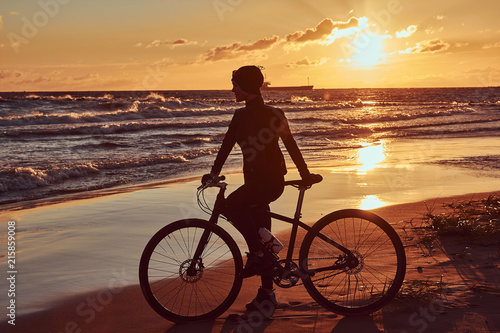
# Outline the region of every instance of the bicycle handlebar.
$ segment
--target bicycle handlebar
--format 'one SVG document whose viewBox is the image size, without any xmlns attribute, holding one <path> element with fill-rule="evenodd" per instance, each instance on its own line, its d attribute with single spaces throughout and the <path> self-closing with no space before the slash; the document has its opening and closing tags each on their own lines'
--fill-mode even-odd
<svg viewBox="0 0 500 333">
<path fill-rule="evenodd" d="M 308 187 L 320 182 L 324 179 L 320 174 L 311 174 L 307 179 L 293 180 L 283 182 L 285 186 L 291 185 L 292 186 L 304 186 Z M 222 176 L 214 176 L 210 174 L 207 174 L 202 177 L 202 185 L 197 189 L 204 189 L 210 187 L 214 187 L 219 186 L 221 182 L 225 180 L 225 176 L 221 175 Z"/>
<path fill-rule="evenodd" d="M 225 180 L 225 176 L 221 175 L 222 176 L 214 176 L 210 174 L 205 174 L 202 178 L 201 183 L 203 184 L 197 188 L 199 189 L 199 190 L 214 186 L 218 186 L 221 182 Z"/>
</svg>

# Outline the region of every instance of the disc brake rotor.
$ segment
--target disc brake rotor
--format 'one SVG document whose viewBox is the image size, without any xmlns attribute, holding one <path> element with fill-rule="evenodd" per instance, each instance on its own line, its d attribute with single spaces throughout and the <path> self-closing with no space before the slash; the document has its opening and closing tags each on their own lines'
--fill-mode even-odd
<svg viewBox="0 0 500 333">
<path fill-rule="evenodd" d="M 358 263 L 355 267 L 349 268 L 348 268 L 345 270 L 346 274 L 350 275 L 354 275 L 359 273 L 364 267 L 364 258 L 358 251 L 354 250 L 355 251 L 350 251 L 355 255 L 353 256 L 357 259 Z"/>
<path fill-rule="evenodd" d="M 181 263 L 181 264 L 179 268 L 179 275 L 181 279 L 185 282 L 190 283 L 194 283 L 200 280 L 203 274 L 203 270 L 204 268 L 203 264 L 199 261 L 192 267 L 191 268 L 192 259 L 188 259 Z"/>
</svg>

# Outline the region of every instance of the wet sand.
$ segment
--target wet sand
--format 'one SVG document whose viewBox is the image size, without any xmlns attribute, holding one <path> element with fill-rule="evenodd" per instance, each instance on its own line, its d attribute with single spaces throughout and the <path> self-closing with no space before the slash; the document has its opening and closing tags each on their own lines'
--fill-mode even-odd
<svg viewBox="0 0 500 333">
<path fill-rule="evenodd" d="M 400 235 L 406 247 L 408 265 L 406 280 L 427 280 L 433 282 L 446 282 L 447 288 L 438 300 L 426 301 L 415 299 L 398 298 L 373 315 L 355 318 L 345 317 L 326 311 L 313 301 L 302 286 L 276 290 L 278 300 L 288 306 L 277 310 L 271 320 L 264 321 L 256 316 L 251 322 L 233 322 L 226 320 L 230 314 L 242 314 L 245 304 L 253 298 L 260 283 L 259 277 L 246 279 L 237 300 L 225 314 L 213 321 L 176 325 L 157 315 L 146 302 L 138 286 L 137 272 L 140 255 L 148 239 L 167 222 L 186 217 L 205 217 L 193 200 L 197 182 L 186 182 L 168 186 L 153 186 L 117 194 L 32 208 L 2 212 L 1 221 L 15 220 L 18 234 L 18 309 L 15 328 L 2 320 L 0 330 L 6 332 L 283 332 L 295 329 L 304 332 L 384 331 L 415 332 L 421 329 L 444 332 L 478 332 L 500 330 L 497 306 L 500 287 L 499 260 L 496 254 L 498 244 L 469 245 L 474 251 L 465 259 L 455 257 L 466 247 L 462 241 L 452 239 L 437 243 L 431 248 L 419 246 L 415 227 L 429 207 L 435 207 L 436 212 L 443 208 L 441 203 L 487 197 L 490 193 L 465 194 L 468 180 L 464 181 L 460 196 L 451 196 L 429 199 L 426 186 L 419 187 L 425 199 L 407 203 L 393 183 L 392 192 L 380 191 L 367 199 L 366 186 L 353 193 L 345 191 L 342 198 L 336 197 L 346 180 L 337 173 L 318 169 L 325 177 L 325 181 L 306 194 L 303 221 L 311 222 L 331 211 L 342 208 L 370 208 L 393 225 Z M 291 215 L 294 207 L 295 190 L 291 189 L 272 207 L 275 211 Z M 276 223 L 273 230 L 282 240 L 286 239 L 289 225 Z M 237 184 L 242 176 L 237 174 L 228 176 L 229 184 Z M 356 174 L 350 174 L 351 182 L 357 182 Z M 380 205 L 381 201 L 385 205 L 380 208 L 368 207 Z M 419 197 L 412 193 L 408 198 Z"/>
</svg>

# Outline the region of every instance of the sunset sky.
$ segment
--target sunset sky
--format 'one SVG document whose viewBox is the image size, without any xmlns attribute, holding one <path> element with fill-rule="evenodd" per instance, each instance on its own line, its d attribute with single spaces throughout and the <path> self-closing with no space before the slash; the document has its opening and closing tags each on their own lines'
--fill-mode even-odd
<svg viewBox="0 0 500 333">
<path fill-rule="evenodd" d="M 142 90 L 229 89 L 231 71 L 243 65 L 252 64 L 263 66 L 267 79 L 274 85 L 305 85 L 308 79 L 317 88 L 479 86 L 500 86 L 500 2 L 496 0 L 352 0 L 335 1 L 235 0 L 135 0 L 2 0 L 0 4 L 0 91 Z"/>
</svg>

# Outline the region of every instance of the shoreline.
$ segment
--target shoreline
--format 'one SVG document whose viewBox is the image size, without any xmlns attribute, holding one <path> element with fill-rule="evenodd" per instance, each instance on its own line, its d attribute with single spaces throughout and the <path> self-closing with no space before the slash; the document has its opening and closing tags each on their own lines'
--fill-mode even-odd
<svg viewBox="0 0 500 333">
<path fill-rule="evenodd" d="M 142 295 L 138 287 L 138 263 L 145 245 L 154 234 L 167 223 L 184 218 L 208 218 L 197 205 L 195 193 L 202 175 L 188 177 L 74 194 L 34 202 L 20 203 L 11 209 L 0 211 L 0 223 L 5 226 L 8 221 L 16 221 L 16 246 L 22 250 L 17 257 L 20 274 L 17 287 L 22 293 L 17 313 L 20 317 L 40 314 L 39 320 L 46 323 L 44 316 L 57 317 L 61 311 L 69 311 L 72 317 L 85 324 L 85 314 L 90 315 L 87 297 L 94 298 L 101 297 L 102 303 L 127 296 L 135 304 Z M 345 150 L 342 157 L 349 163 L 335 163 L 311 159 L 310 172 L 323 174 L 323 181 L 306 193 L 301 221 L 308 223 L 316 221 L 326 214 L 344 208 L 376 209 L 384 219 L 391 220 L 394 210 L 401 205 L 414 205 L 425 200 L 455 197 L 459 195 L 473 196 L 477 193 L 500 191 L 500 178 L 497 170 L 481 173 L 468 169 L 419 162 L 443 158 L 453 154 L 449 146 L 440 147 L 428 140 L 417 146 L 413 142 L 381 143 L 353 151 Z M 297 190 L 288 186 L 281 197 L 271 204 L 273 212 L 292 217 L 297 199 Z M 242 172 L 229 169 L 224 171 L 229 193 L 243 183 Z M 246 295 L 243 291 L 233 309 L 241 309 L 258 287 L 258 281 L 254 281 Z M 246 248 L 244 241 L 233 226 L 225 222 L 224 228 L 233 236 L 243 252 Z M 291 224 L 275 221 L 272 230 L 275 235 L 287 235 Z M 76 301 L 66 310 L 47 308 L 69 299 Z M 213 203 L 217 190 L 212 188 L 205 194 L 209 204 Z M 290 167 L 286 180 L 299 179 L 298 171 Z M 303 289 L 303 304 L 312 304 L 309 295 Z M 122 316 L 114 312 L 107 319 L 113 321 Z M 6 282 L 0 281 L 0 290 L 6 290 Z M 153 312 L 150 320 L 157 322 L 158 316 Z M 125 305 L 120 305 L 122 312 L 130 311 Z M 324 311 L 311 305 L 317 314 Z M 325 312 L 325 318 L 333 318 L 331 313 Z M 79 314 L 75 312 L 78 305 L 82 307 Z M 415 158 L 415 147 L 420 155 Z M 419 218 L 426 211 L 419 211 Z M 96 316 L 101 313 L 93 309 Z M 64 326 L 56 329 L 64 331 Z M 106 289 L 110 284 L 115 287 Z M 426 205 L 419 204 L 420 209 Z"/>
<path fill-rule="evenodd" d="M 413 179 L 411 174 L 414 170 L 421 171 L 419 175 L 425 183 L 425 173 L 435 177 L 434 173 L 438 172 L 445 176 L 453 172 L 460 178 L 467 176 L 481 180 L 492 178 L 500 179 L 500 170 L 496 163 L 499 159 L 499 155 L 492 155 L 492 149 L 500 143 L 500 138 L 495 137 L 487 138 L 443 138 L 436 142 L 428 138 L 413 140 L 400 139 L 396 140 L 388 139 L 380 139 L 375 141 L 362 143 L 355 147 L 347 147 L 332 151 L 324 156 L 313 154 L 307 157 L 311 168 L 325 170 L 329 173 L 338 173 L 343 174 L 354 173 L 359 177 L 359 181 L 371 186 L 376 182 L 375 186 L 384 185 L 386 190 L 395 191 L 401 189 L 406 185 L 413 185 L 416 189 L 421 185 L 417 183 L 409 184 Z M 9 199 L 0 205 L 0 212 L 22 210 L 79 200 L 89 199 L 184 183 L 199 180 L 203 170 L 209 171 L 211 163 L 204 160 L 199 163 L 207 163 L 206 168 L 179 174 L 164 178 L 142 182 L 138 180 L 116 186 L 87 190 L 83 188 L 70 192 L 53 193 L 49 191 L 49 196 L 45 198 L 35 195 L 38 199 L 19 200 Z M 236 153 L 223 173 L 229 175 L 241 173 L 241 167 Z M 291 172 L 285 178 L 290 179 L 290 174 L 296 173 L 291 160 L 286 155 L 288 164 Z M 42 187 L 38 188 L 43 194 L 49 187 Z M 451 187 L 455 181 L 454 177 L 449 177 Z M 405 190 L 411 190 L 411 186 L 406 186 Z M 448 184 L 437 179 L 444 186 Z M 369 176 L 376 173 L 377 177 Z M 435 196 L 434 192 L 429 196 Z"/>
<path fill-rule="evenodd" d="M 52 196 L 45 199 L 37 199 L 20 202 L 14 202 L 2 204 L 0 206 L 0 216 L 2 212 L 11 211 L 17 211 L 67 203 L 74 201 L 77 201 L 130 193 L 137 191 L 173 186 L 192 182 L 201 181 L 201 175 L 195 175 L 176 178 L 172 178 L 142 183 L 127 184 L 114 187 L 104 188 L 59 195 Z M 224 175 L 232 175 L 240 173 L 242 171 L 234 170 L 228 170 Z"/>
<path fill-rule="evenodd" d="M 169 179 L 145 183 L 134 184 L 130 184 L 102 189 L 99 189 L 87 191 L 83 191 L 62 195 L 55 196 L 44 199 L 40 199 L 30 200 L 26 202 L 8 203 L 0 205 L 0 213 L 3 211 L 15 211 L 36 208 L 81 200 L 92 199 L 113 195 L 123 194 L 146 189 L 150 189 L 158 187 L 171 186 L 178 184 L 181 184 L 192 181 L 199 178 L 198 176 L 193 176 L 189 177 Z"/>
<path fill-rule="evenodd" d="M 127 284 L 127 277 L 124 271 L 116 271 L 106 288 L 99 288 L 62 297 L 43 310 L 19 315 L 16 319 L 16 330 L 20 329 L 24 332 L 59 331 L 106 332 L 179 332 L 187 330 L 220 331 L 225 327 L 232 324 L 225 319 L 231 314 L 242 313 L 246 302 L 252 299 L 260 283 L 258 278 L 245 279 L 240 295 L 228 311 L 214 321 L 178 325 L 165 320 L 154 312 L 146 302 L 137 284 Z M 391 331 L 412 329 L 410 317 L 414 311 L 418 313 L 418 308 L 432 304 L 418 301 L 394 300 L 388 305 L 374 314 L 361 317 L 357 323 L 348 317 L 343 317 L 325 310 L 314 303 L 303 287 L 297 286 L 290 290 L 277 288 L 276 293 L 279 301 L 289 304 L 283 309 L 278 309 L 270 322 L 260 323 L 268 331 L 285 332 L 291 329 L 301 329 L 306 332 L 314 328 L 315 332 L 330 332 L 332 328 L 341 327 L 347 322 L 351 325 L 357 325 L 365 331 L 374 328 Z M 408 262 L 406 280 L 427 279 L 436 283 L 444 276 L 451 289 L 462 285 L 482 284 L 482 282 L 464 278 L 464 273 L 454 275 L 456 265 L 462 265 L 460 269 L 466 268 L 461 261 L 456 263 L 451 254 L 436 246 L 437 252 L 422 253 L 422 249 L 415 245 L 411 231 L 405 229 L 408 221 L 416 221 L 426 213 L 425 209 L 430 206 L 435 207 L 438 214 L 442 209 L 442 203 L 446 203 L 483 198 L 493 194 L 500 195 L 500 191 L 464 194 L 443 198 L 435 198 L 416 202 L 392 205 L 371 210 L 387 220 L 400 234 L 406 248 Z M 496 302 L 495 293 L 483 293 L 483 300 L 476 300 L 477 306 L 470 310 L 466 303 L 464 290 L 450 291 L 455 297 L 453 304 L 444 302 L 446 309 L 434 315 L 439 317 L 439 321 L 428 323 L 443 332 L 454 331 L 449 329 L 451 321 L 455 328 L 464 327 L 460 317 L 466 312 L 486 311 L 492 307 L 488 302 Z M 500 273 L 493 271 L 487 282 L 500 288 Z M 498 319 L 489 318 L 489 327 L 500 328 L 500 323 Z M 283 241 L 289 231 L 281 231 L 275 235 Z M 0 327 L 4 329 L 11 326 L 2 321 Z M 495 259 L 497 271 L 500 267 L 500 259 Z M 446 321 L 448 329 L 442 329 Z"/>
</svg>

